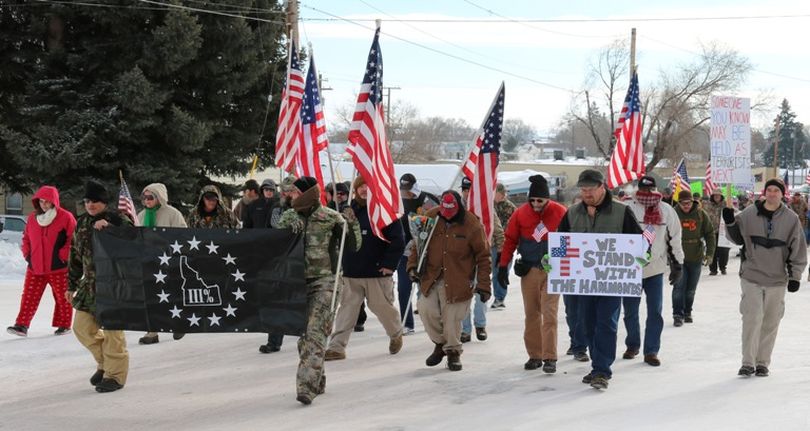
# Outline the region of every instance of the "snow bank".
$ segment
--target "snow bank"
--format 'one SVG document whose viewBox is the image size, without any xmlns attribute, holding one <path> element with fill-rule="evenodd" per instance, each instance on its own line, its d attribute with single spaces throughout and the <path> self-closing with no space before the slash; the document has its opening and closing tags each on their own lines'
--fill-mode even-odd
<svg viewBox="0 0 810 431">
<path fill-rule="evenodd" d="M 0 241 L 0 280 L 13 280 L 22 279 L 24 276 L 26 267 L 26 263 L 20 252 L 19 244 Z"/>
</svg>

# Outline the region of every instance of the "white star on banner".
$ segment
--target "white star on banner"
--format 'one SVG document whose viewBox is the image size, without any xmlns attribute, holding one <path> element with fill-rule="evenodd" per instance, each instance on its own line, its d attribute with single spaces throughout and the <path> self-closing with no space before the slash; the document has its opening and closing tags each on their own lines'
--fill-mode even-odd
<svg viewBox="0 0 810 431">
<path fill-rule="evenodd" d="M 169 265 L 169 261 L 171 257 L 166 254 L 164 250 L 164 252 L 162 256 L 159 256 L 160 261 L 160 265 Z"/>
<path fill-rule="evenodd" d="M 201 317 L 196 317 L 196 315 L 194 312 L 190 318 L 186 318 L 189 320 L 190 324 L 190 326 L 199 326 L 199 320 L 201 320 Z"/>
<path fill-rule="evenodd" d="M 156 283 L 161 283 L 165 284 L 165 278 L 166 278 L 168 274 L 164 274 L 163 275 L 162 270 L 159 269 L 159 272 L 155 274 L 152 275 L 154 275 L 156 279 Z"/>
<path fill-rule="evenodd" d="M 172 318 L 179 318 L 181 317 L 180 314 L 183 310 L 184 309 L 180 309 L 175 305 L 170 311 L 172 315 Z"/>
<path fill-rule="evenodd" d="M 168 303 L 168 297 L 171 295 L 162 290 L 161 289 L 161 293 L 156 295 L 160 298 L 159 303 L 166 302 Z"/>
<path fill-rule="evenodd" d="M 223 258 L 222 259 L 226 262 L 226 266 L 228 264 L 233 264 L 235 265 L 236 258 L 231 256 L 228 252 L 227 257 Z"/>
<path fill-rule="evenodd" d="M 211 326 L 217 325 L 215 326 L 220 326 L 219 321 L 222 318 L 213 313 L 212 316 L 208 317 Z"/>
<path fill-rule="evenodd" d="M 226 317 L 229 316 L 237 317 L 235 315 L 235 313 L 237 310 L 237 308 L 232 307 L 230 303 L 229 303 L 227 308 L 222 308 L 226 313 Z"/>
<path fill-rule="evenodd" d="M 233 281 L 245 281 L 244 278 L 245 273 L 241 273 L 238 268 L 237 268 L 235 273 L 230 274 L 236 279 Z"/>
<path fill-rule="evenodd" d="M 206 245 L 206 248 L 208 248 L 209 254 L 218 254 L 217 252 L 218 246 L 213 243 L 213 241 L 210 241 L 212 242 L 208 245 Z"/>
<path fill-rule="evenodd" d="M 176 239 L 175 242 L 169 246 L 172 248 L 172 252 L 173 254 L 176 253 L 180 254 L 182 251 L 182 246 Z"/>
<path fill-rule="evenodd" d="M 244 297 L 246 293 L 245 291 L 241 291 L 241 289 L 239 286 L 236 291 L 232 292 L 231 292 L 234 296 L 235 294 L 235 300 L 240 300 L 238 299 L 245 300 L 245 297 Z"/>
<path fill-rule="evenodd" d="M 189 244 L 190 250 L 199 250 L 199 247 L 198 247 L 201 242 L 201 241 L 196 240 L 196 236 L 194 236 L 191 241 L 187 241 Z"/>
</svg>

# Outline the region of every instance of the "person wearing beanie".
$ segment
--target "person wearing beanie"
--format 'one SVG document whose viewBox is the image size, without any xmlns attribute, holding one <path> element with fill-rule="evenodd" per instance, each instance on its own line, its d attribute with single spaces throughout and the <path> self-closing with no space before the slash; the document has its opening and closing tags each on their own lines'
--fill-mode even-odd
<svg viewBox="0 0 810 431">
<path fill-rule="evenodd" d="M 359 175 L 354 182 L 356 199 L 351 202 L 350 208 L 358 222 L 362 238 L 359 250 L 346 252 L 343 261 L 343 284 L 340 302 L 340 306 L 330 344 L 325 356 L 325 360 L 341 360 L 346 358 L 345 351 L 352 332 L 358 323 L 358 312 L 366 299 L 369 310 L 377 316 L 389 338 L 388 352 L 393 355 L 399 352 L 403 343 L 401 322 L 398 309 L 394 304 L 394 291 L 393 274 L 405 248 L 404 233 L 399 218 L 382 230 L 383 236 L 389 241 L 384 241 L 373 234 L 367 206 L 367 202 L 369 187 Z"/>
<path fill-rule="evenodd" d="M 706 204 L 704 208 L 709 216 L 715 233 L 715 242 L 717 245 L 709 267 L 710 271 L 709 275 L 714 276 L 718 275 L 718 268 L 722 275 L 726 275 L 726 271 L 728 262 L 730 249 L 727 247 L 721 247 L 719 241 L 719 234 L 721 226 L 720 222 L 722 210 L 728 206 L 722 194 L 722 190 L 718 187 L 712 193 L 709 200 Z"/>
<path fill-rule="evenodd" d="M 349 188 L 344 182 L 339 182 L 334 184 L 334 189 L 336 192 L 331 201 L 328 202 L 328 207 L 337 211 L 341 212 L 348 206 Z"/>
<path fill-rule="evenodd" d="M 324 393 L 326 380 L 323 364 L 327 341 L 332 329 L 334 319 L 333 296 L 340 294 L 334 290 L 340 247 L 344 229 L 349 229 L 345 234 L 344 253 L 357 252 L 361 248 L 362 238 L 358 222 L 351 208 L 339 213 L 322 205 L 320 199 L 320 189 L 315 178 L 304 176 L 294 181 L 290 194 L 292 208 L 284 212 L 278 224 L 281 229 L 290 228 L 294 233 L 303 235 L 306 239 L 304 246 L 304 261 L 307 290 L 307 326 L 305 334 L 298 340 L 299 362 L 296 381 L 297 391 L 297 401 L 309 406 L 317 395 Z"/>
<path fill-rule="evenodd" d="M 72 308 L 65 295 L 68 287 L 67 268 L 70 249 L 77 221 L 72 214 L 60 206 L 59 191 L 53 186 L 42 186 L 34 195 L 32 199 L 34 210 L 28 217 L 23 233 L 21 248 L 23 258 L 28 262 L 19 311 L 14 325 L 7 328 L 8 333 L 24 337 L 37 310 L 46 286 L 50 284 L 54 299 L 54 308 L 52 324 L 55 329 L 55 335 L 69 334 L 72 321 Z"/>
<path fill-rule="evenodd" d="M 678 216 L 682 229 L 682 245 L 684 253 L 683 273 L 680 282 L 673 285 L 672 296 L 672 302 L 674 326 L 679 327 L 686 323 L 693 323 L 692 311 L 697 285 L 700 278 L 702 266 L 710 264 L 716 245 L 714 231 L 712 224 L 707 213 L 699 207 L 687 190 L 680 192 L 678 204 L 675 210 Z"/>
<path fill-rule="evenodd" d="M 508 226 L 509 220 L 516 209 L 516 205 L 507 197 L 507 190 L 504 183 L 497 183 L 494 197 L 496 214 L 501 225 L 504 229 Z M 493 272 L 492 277 L 494 300 L 491 309 L 496 310 L 505 308 L 505 301 L 507 294 L 507 289 L 499 283 L 497 276 L 498 264 L 500 259 L 497 253 L 493 255 Z M 507 272 L 511 271 L 512 263 L 511 258 L 507 265 Z"/>
<path fill-rule="evenodd" d="M 261 194 L 260 187 L 257 181 L 253 179 L 247 180 L 242 188 L 243 196 L 232 210 L 237 219 L 241 221 L 243 218 L 244 213 L 248 205 L 258 199 Z"/>
<path fill-rule="evenodd" d="M 626 348 L 622 358 L 628 360 L 633 359 L 643 347 L 644 362 L 651 366 L 660 366 L 659 353 L 663 328 L 663 276 L 669 270 L 668 283 L 674 286 L 680 281 L 684 256 L 682 245 L 682 231 L 678 215 L 672 206 L 662 202 L 662 195 L 657 191 L 655 178 L 643 175 L 638 182 L 638 188 L 629 204 L 642 228 L 654 232 L 653 240 L 645 239 L 650 262 L 642 268 L 642 290 L 645 298 L 647 315 L 644 327 L 643 346 L 639 317 L 641 297 L 629 296 L 621 297 L 624 310 L 624 323 L 627 334 L 625 341 Z M 678 195 L 692 201 L 691 192 L 684 190 Z"/>
<path fill-rule="evenodd" d="M 187 226 L 182 214 L 179 210 L 170 205 L 168 201 L 168 194 L 166 186 L 161 183 L 154 183 L 146 186 L 141 193 L 141 201 L 144 207 L 137 215 L 140 226 L 149 228 L 156 227 L 165 227 L 186 228 Z M 157 332 L 149 332 L 139 339 L 139 344 L 143 344 L 147 345 L 159 342 L 159 337 Z M 185 334 L 176 332 L 173 335 L 173 339 L 178 340 L 182 338 Z"/>
<path fill-rule="evenodd" d="M 461 340 L 461 321 L 469 309 L 473 295 L 478 293 L 485 304 L 491 295 L 491 255 L 482 224 L 474 214 L 465 209 L 461 196 L 456 191 L 448 190 L 442 194 L 440 207 L 429 210 L 425 215 L 430 218 L 436 217 L 436 224 L 432 235 L 426 246 L 425 255 L 421 272 L 417 271 L 418 262 L 416 244 L 412 244 L 406 268 L 412 281 L 418 283 L 421 294 L 416 302 L 420 318 L 430 339 L 434 344 L 434 349 L 425 362 L 427 366 L 436 366 L 447 356 L 447 368 L 452 371 L 462 370 L 460 358 L 463 350 Z"/>
<path fill-rule="evenodd" d="M 238 228 L 240 222 L 233 212 L 224 205 L 222 195 L 219 188 L 212 184 L 202 187 L 197 204 L 189 213 L 187 217 L 187 226 L 191 228 Z"/>
<path fill-rule="evenodd" d="M 604 234 L 641 234 L 642 230 L 633 213 L 632 209 L 623 203 L 614 200 L 610 191 L 605 187 L 603 175 L 599 171 L 587 169 L 580 174 L 577 183 L 581 200 L 568 208 L 557 230 L 559 232 L 595 233 Z M 618 322 L 622 302 L 621 297 L 613 296 L 579 295 L 578 300 L 578 325 L 582 325 L 591 355 L 591 370 L 581 381 L 597 389 L 606 389 L 612 376 L 611 366 L 615 360 L 616 353 Z"/>
<path fill-rule="evenodd" d="M 68 290 L 65 295 L 76 311 L 73 326 L 74 334 L 81 344 L 90 351 L 97 363 L 96 370 L 89 380 L 97 392 L 105 393 L 122 389 L 126 383 L 129 366 L 129 358 L 124 331 L 118 330 L 102 330 L 95 316 L 96 306 L 96 291 L 94 257 L 92 242 L 93 231 L 105 229 L 109 226 L 131 226 L 129 219 L 121 216 L 115 208 L 106 206 L 109 196 L 104 186 L 94 182 L 87 182 L 84 197 L 84 207 L 86 212 L 78 218 L 71 246 L 68 265 Z"/>
<path fill-rule="evenodd" d="M 742 365 L 738 372 L 739 376 L 768 376 L 772 353 L 780 323 L 785 311 L 785 292 L 798 292 L 803 272 L 807 264 L 807 246 L 798 216 L 787 208 L 783 201 L 786 189 L 780 179 L 773 179 L 766 182 L 764 198 L 735 215 L 732 208 L 723 208 L 722 215 L 729 240 L 738 245 L 743 245 L 743 254 L 739 273 L 742 293 L 739 309 L 742 315 Z"/>
<path fill-rule="evenodd" d="M 560 224 L 565 213 L 565 206 L 551 200 L 547 179 L 540 174 L 529 177 L 530 185 L 527 202 L 519 207 L 509 220 L 505 233 L 505 241 L 499 260 L 497 278 L 505 289 L 509 284 L 509 274 L 508 263 L 517 249 L 522 258 L 514 264 L 519 276 L 524 305 L 524 345 L 529 359 L 524 365 L 525 370 L 535 370 L 542 367 L 544 373 L 555 373 L 558 358 L 557 349 L 557 318 L 559 302 L 559 295 L 547 293 L 547 274 L 541 263 L 542 258 L 548 253 L 548 232 L 555 232 Z M 582 334 L 576 332 L 576 318 L 574 301 L 568 314 L 571 339 L 571 350 L 577 360 L 587 360 L 586 343 Z"/>
</svg>

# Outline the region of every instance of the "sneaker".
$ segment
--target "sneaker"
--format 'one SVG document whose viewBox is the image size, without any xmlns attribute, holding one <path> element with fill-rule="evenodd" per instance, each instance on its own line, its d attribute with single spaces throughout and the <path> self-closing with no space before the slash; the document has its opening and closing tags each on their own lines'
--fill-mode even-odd
<svg viewBox="0 0 810 431">
<path fill-rule="evenodd" d="M 493 303 L 490 308 L 493 310 L 498 310 L 496 309 L 504 308 L 504 304 L 503 300 L 495 299 L 493 302 Z"/>
<path fill-rule="evenodd" d="M 104 370 L 98 369 L 91 377 L 89 381 L 90 381 L 91 385 L 95 386 L 97 385 L 103 380 Z"/>
<path fill-rule="evenodd" d="M 462 343 L 466 343 L 471 341 L 471 335 L 467 333 L 461 333 L 460 340 Z"/>
<path fill-rule="evenodd" d="M 152 344 L 158 343 L 159 339 L 158 335 L 152 336 L 145 335 L 139 339 L 139 344 L 147 345 Z"/>
<path fill-rule="evenodd" d="M 476 337 L 479 341 L 483 341 L 487 340 L 488 336 L 488 335 L 485 328 L 483 327 L 476 327 L 475 329 L 476 333 Z"/>
<path fill-rule="evenodd" d="M 605 390 L 608 386 L 608 378 L 601 374 L 597 374 L 592 376 L 590 383 L 590 386 L 596 389 L 600 389 Z"/>
<path fill-rule="evenodd" d="M 692 316 L 685 316 L 684 318 L 684 322 L 687 323 L 693 323 L 693 319 Z"/>
<path fill-rule="evenodd" d="M 542 370 L 543 372 L 548 374 L 552 374 L 556 372 L 556 360 L 545 360 L 544 362 L 543 360 Z"/>
<path fill-rule="evenodd" d="M 590 359 L 587 353 L 583 352 L 576 352 L 578 353 L 574 353 L 574 360 L 581 362 L 586 362 L 590 361 Z"/>
<path fill-rule="evenodd" d="M 363 324 L 359 324 L 354 326 L 354 332 L 363 332 L 364 330 L 364 326 Z"/>
<path fill-rule="evenodd" d="M 103 378 L 95 387 L 97 392 L 102 393 L 113 392 L 123 388 L 123 385 L 119 384 L 116 380 L 109 378 Z"/>
<path fill-rule="evenodd" d="M 524 365 L 524 369 L 527 370 L 535 370 L 543 366 L 543 362 L 541 359 L 537 359 L 529 358 L 527 362 Z"/>
<path fill-rule="evenodd" d="M 71 333 L 71 328 L 65 327 L 59 327 L 55 330 L 54 334 L 58 336 L 59 335 L 65 335 Z"/>
<path fill-rule="evenodd" d="M 622 357 L 627 360 L 633 359 L 639 354 L 639 350 L 635 349 L 627 348 Z"/>
<path fill-rule="evenodd" d="M 748 377 L 754 374 L 756 370 L 753 366 L 750 366 L 744 365 L 739 369 L 738 374 L 738 376 L 741 376 Z"/>
<path fill-rule="evenodd" d="M 416 331 L 412 328 L 404 327 L 403 330 L 403 334 L 401 335 L 406 336 L 413 335 L 415 332 Z"/>
<path fill-rule="evenodd" d="M 269 344 L 264 344 L 259 347 L 260 354 L 261 353 L 267 354 L 280 351 L 280 346 L 273 345 Z"/>
<path fill-rule="evenodd" d="M 401 349 L 403 345 L 403 340 L 401 335 L 397 336 L 390 339 L 389 346 L 389 353 L 393 355 L 393 354 L 397 354 Z"/>
<path fill-rule="evenodd" d="M 15 325 L 7 328 L 7 332 L 10 334 L 15 335 L 22 337 L 27 337 L 27 333 L 28 327 L 20 325 Z"/>
<path fill-rule="evenodd" d="M 174 340 L 178 340 L 182 339 L 185 335 L 185 333 L 181 333 L 175 332 L 172 336 Z"/>
<path fill-rule="evenodd" d="M 644 362 L 650 365 L 651 366 L 657 367 L 661 365 L 661 363 L 659 359 L 656 354 L 645 354 L 644 357 Z"/>
<path fill-rule="evenodd" d="M 325 352 L 324 361 L 342 360 L 346 358 L 345 352 L 340 352 L 332 350 L 328 350 Z"/>
<path fill-rule="evenodd" d="M 675 316 L 677 317 L 674 317 L 673 325 L 676 327 L 680 327 L 683 326 L 684 320 L 685 319 L 679 316 Z"/>
<path fill-rule="evenodd" d="M 765 377 L 769 376 L 769 370 L 766 366 L 758 365 L 755 369 L 755 375 L 761 377 Z"/>
</svg>

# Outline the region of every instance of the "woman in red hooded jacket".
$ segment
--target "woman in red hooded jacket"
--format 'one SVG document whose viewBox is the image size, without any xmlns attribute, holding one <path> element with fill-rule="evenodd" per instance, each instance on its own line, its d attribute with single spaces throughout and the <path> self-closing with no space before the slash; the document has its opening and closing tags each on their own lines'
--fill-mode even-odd
<svg viewBox="0 0 810 431">
<path fill-rule="evenodd" d="M 56 328 L 55 335 L 69 334 L 72 320 L 72 307 L 65 298 L 67 287 L 67 262 L 76 221 L 71 213 L 60 207 L 58 190 L 51 186 L 43 186 L 35 194 L 32 200 L 35 211 L 30 214 L 23 234 L 22 253 L 28 263 L 20 309 L 14 326 L 8 327 L 8 332 L 15 335 L 26 336 L 29 325 L 38 307 L 46 285 L 50 283 L 55 303 L 52 326 Z"/>
</svg>

